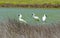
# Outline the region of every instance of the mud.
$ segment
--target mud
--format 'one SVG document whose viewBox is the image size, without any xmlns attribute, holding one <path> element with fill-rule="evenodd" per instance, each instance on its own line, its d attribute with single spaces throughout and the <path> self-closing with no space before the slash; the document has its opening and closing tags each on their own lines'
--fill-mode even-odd
<svg viewBox="0 0 60 38">
<path fill-rule="evenodd" d="M 60 4 L 0 4 L 0 7 L 18 7 L 29 8 L 60 8 Z"/>
</svg>

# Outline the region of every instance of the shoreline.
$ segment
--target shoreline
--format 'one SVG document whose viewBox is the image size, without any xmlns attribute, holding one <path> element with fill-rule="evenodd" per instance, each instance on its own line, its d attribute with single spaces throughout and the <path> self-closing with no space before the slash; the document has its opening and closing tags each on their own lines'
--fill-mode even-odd
<svg viewBox="0 0 60 38">
<path fill-rule="evenodd" d="M 18 7 L 29 8 L 60 8 L 60 4 L 0 4 L 0 7 Z"/>
</svg>

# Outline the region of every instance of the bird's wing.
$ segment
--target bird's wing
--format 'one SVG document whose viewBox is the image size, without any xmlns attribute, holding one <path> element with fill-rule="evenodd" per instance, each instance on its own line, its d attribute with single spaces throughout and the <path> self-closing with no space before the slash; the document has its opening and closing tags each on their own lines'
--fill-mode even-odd
<svg viewBox="0 0 60 38">
<path fill-rule="evenodd" d="M 20 20 L 24 22 L 27 23 L 24 19 Z"/>
<path fill-rule="evenodd" d="M 36 16 L 35 18 L 38 19 L 40 18 Z"/>
</svg>

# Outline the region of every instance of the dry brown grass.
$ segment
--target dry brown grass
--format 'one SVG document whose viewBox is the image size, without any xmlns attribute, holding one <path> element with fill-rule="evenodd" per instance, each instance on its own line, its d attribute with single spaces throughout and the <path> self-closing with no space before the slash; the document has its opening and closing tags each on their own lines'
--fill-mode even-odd
<svg viewBox="0 0 60 38">
<path fill-rule="evenodd" d="M 57 24 L 52 24 L 51 26 L 47 25 L 43 26 L 45 25 L 36 26 L 38 25 L 35 26 L 23 23 L 17 22 L 19 21 L 9 19 L 9 20 L 4 22 L 0 24 L 0 38 L 60 38 L 60 24 L 59 23 Z"/>
</svg>

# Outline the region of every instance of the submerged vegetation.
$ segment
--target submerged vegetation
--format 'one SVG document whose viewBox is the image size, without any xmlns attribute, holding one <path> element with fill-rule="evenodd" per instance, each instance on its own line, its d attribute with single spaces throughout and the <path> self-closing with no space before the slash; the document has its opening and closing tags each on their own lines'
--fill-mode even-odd
<svg viewBox="0 0 60 38">
<path fill-rule="evenodd" d="M 13 19 L 8 19 L 7 21 L 0 23 L 0 38 L 60 38 L 60 24 L 58 23 L 59 24 L 46 25 L 42 25 L 36 26 L 38 25 L 34 26 L 31 24 L 30 25 L 28 24 L 22 23 L 14 19 L 12 20 Z"/>
</svg>

